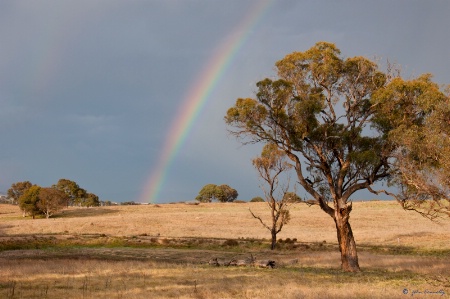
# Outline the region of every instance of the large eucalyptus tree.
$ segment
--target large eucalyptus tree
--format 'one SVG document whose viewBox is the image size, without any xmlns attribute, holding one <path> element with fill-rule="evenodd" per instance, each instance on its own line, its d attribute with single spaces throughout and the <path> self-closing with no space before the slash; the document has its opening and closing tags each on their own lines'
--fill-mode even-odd
<svg viewBox="0 0 450 299">
<path fill-rule="evenodd" d="M 356 246 L 349 219 L 352 208 L 351 196 L 360 190 L 366 189 L 377 194 L 380 190 L 374 190 L 374 184 L 383 181 L 390 181 L 406 187 L 406 181 L 401 179 L 402 170 L 399 163 L 399 150 L 407 148 L 407 144 L 397 141 L 399 127 L 402 122 L 401 113 L 412 119 L 423 110 L 404 110 L 396 92 L 401 93 L 401 85 L 395 85 L 397 81 L 402 79 L 380 71 L 376 63 L 364 57 L 343 58 L 338 48 L 333 43 L 319 42 L 307 51 L 291 53 L 276 63 L 279 79 L 265 79 L 257 83 L 256 98 L 239 98 L 234 106 L 228 110 L 225 120 L 230 127 L 230 132 L 240 139 L 242 143 L 253 143 L 274 144 L 287 155 L 294 167 L 298 183 L 312 196 L 311 202 L 316 204 L 334 220 L 341 254 L 341 265 L 343 270 L 353 272 L 360 271 Z M 422 78 L 424 86 L 407 97 L 409 107 L 422 98 L 432 96 L 435 102 L 441 102 L 446 98 L 429 79 Z M 409 198 L 396 197 L 403 205 Z M 418 121 L 417 126 L 422 126 L 426 123 Z M 433 94 L 426 94 L 431 90 Z M 394 110 L 397 114 L 391 115 Z"/>
</svg>

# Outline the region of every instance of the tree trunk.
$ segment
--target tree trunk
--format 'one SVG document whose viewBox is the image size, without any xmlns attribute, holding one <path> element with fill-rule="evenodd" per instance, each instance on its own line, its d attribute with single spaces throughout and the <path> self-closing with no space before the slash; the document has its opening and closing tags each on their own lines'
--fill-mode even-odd
<svg viewBox="0 0 450 299">
<path fill-rule="evenodd" d="M 272 237 L 271 242 L 271 250 L 274 250 L 276 246 L 276 242 L 277 240 L 276 238 L 277 234 L 273 229 L 271 232 Z"/>
<path fill-rule="evenodd" d="M 356 245 L 352 231 L 349 221 L 349 214 L 351 210 L 347 208 L 339 210 L 336 208 L 334 220 L 336 225 L 339 247 L 341 254 L 341 270 L 348 272 L 360 272 L 360 268 L 359 266 Z"/>
</svg>

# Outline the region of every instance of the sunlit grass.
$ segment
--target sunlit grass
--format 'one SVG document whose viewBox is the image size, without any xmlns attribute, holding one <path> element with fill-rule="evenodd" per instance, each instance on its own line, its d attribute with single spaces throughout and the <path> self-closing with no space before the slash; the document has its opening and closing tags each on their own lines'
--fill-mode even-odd
<svg viewBox="0 0 450 299">
<path fill-rule="evenodd" d="M 337 245 L 334 224 L 330 218 L 316 207 L 301 205 L 291 205 L 292 221 L 282 231 L 277 251 L 269 251 L 269 234 L 249 214 L 248 207 L 262 215 L 268 214 L 264 203 L 187 205 L 183 204 L 105 207 L 89 209 L 71 208 L 52 220 L 22 218 L 19 210 L 16 206 L 0 205 L 0 298 L 406 298 L 402 290 L 444 290 L 446 298 L 450 292 L 450 219 L 436 224 L 416 214 L 404 211 L 393 202 L 371 201 L 354 203 L 351 222 L 358 248 L 362 273 L 344 273 L 339 269 L 340 257 Z M 250 267 L 212 267 L 206 264 L 214 256 L 226 260 L 246 258 L 251 254 L 259 259 L 274 259 L 277 265 L 275 269 L 261 269 Z M 432 298 L 419 293 L 413 298 Z"/>
<path fill-rule="evenodd" d="M 342 272 L 335 268 L 290 266 L 271 270 L 267 269 L 221 267 L 212 268 L 205 265 L 185 264 L 178 265 L 165 263 L 126 261 L 91 261 L 58 259 L 50 261 L 34 260 L 24 260 L 3 264 L 2 280 L 6 277 L 12 278 L 3 282 L 0 287 L 0 296 L 5 299 L 13 290 L 17 298 L 38 298 L 47 296 L 49 298 L 127 298 L 274 298 L 373 298 L 400 297 L 404 288 L 416 288 L 423 289 L 432 287 L 423 276 L 407 271 L 367 270 L 356 275 Z"/>
</svg>

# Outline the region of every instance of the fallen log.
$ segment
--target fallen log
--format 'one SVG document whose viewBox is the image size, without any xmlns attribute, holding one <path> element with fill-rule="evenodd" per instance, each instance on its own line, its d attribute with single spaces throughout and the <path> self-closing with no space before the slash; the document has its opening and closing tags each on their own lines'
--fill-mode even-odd
<svg viewBox="0 0 450 299">
<path fill-rule="evenodd" d="M 218 267 L 221 266 L 228 266 L 245 267 L 247 266 L 263 268 L 274 268 L 276 264 L 277 263 L 273 260 L 256 260 L 252 255 L 250 259 L 241 260 L 243 259 L 233 259 L 228 262 L 227 262 L 222 259 L 214 258 L 210 259 L 208 263 L 209 265 Z"/>
<path fill-rule="evenodd" d="M 259 261 L 255 261 L 254 264 L 255 267 L 266 268 L 274 268 L 275 266 L 275 261 L 271 260 L 261 260 Z"/>
<path fill-rule="evenodd" d="M 229 266 L 247 266 L 252 264 L 248 261 L 244 260 L 236 260 L 234 259 L 230 261 Z"/>
</svg>

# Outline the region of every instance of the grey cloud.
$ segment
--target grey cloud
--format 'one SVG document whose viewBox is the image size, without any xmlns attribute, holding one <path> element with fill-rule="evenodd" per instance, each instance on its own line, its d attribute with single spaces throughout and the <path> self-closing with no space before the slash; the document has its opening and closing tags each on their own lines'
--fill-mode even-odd
<svg viewBox="0 0 450 299">
<path fill-rule="evenodd" d="M 64 177 L 75 180 L 105 200 L 137 200 L 151 172 L 155 166 L 174 118 L 188 91 L 219 45 L 260 1 L 216 1 L 184 0 L 162 1 L 78 0 L 60 1 L 52 0 L 22 1 L 5 0 L 0 2 L 0 131 L 3 141 L 0 145 L 0 191 L 6 191 L 14 181 L 29 180 L 37 184 L 49 185 Z M 450 65 L 447 50 L 450 44 L 448 11 L 450 4 L 446 1 L 434 1 L 432 5 L 417 1 L 383 1 L 371 2 L 349 1 L 272 1 L 270 9 L 254 27 L 230 61 L 200 114 L 167 175 L 166 187 L 161 193 L 161 200 L 191 200 L 203 185 L 210 183 L 228 183 L 239 191 L 241 199 L 249 199 L 259 192 L 259 182 L 249 160 L 259 152 L 259 147 L 243 147 L 227 134 L 223 119 L 228 107 L 232 106 L 238 97 L 253 97 L 257 80 L 275 75 L 274 63 L 290 52 L 306 50 L 319 40 L 335 41 L 345 56 L 363 55 L 368 56 L 378 55 L 398 62 L 410 73 L 433 72 L 440 83 L 448 82 Z"/>
</svg>

